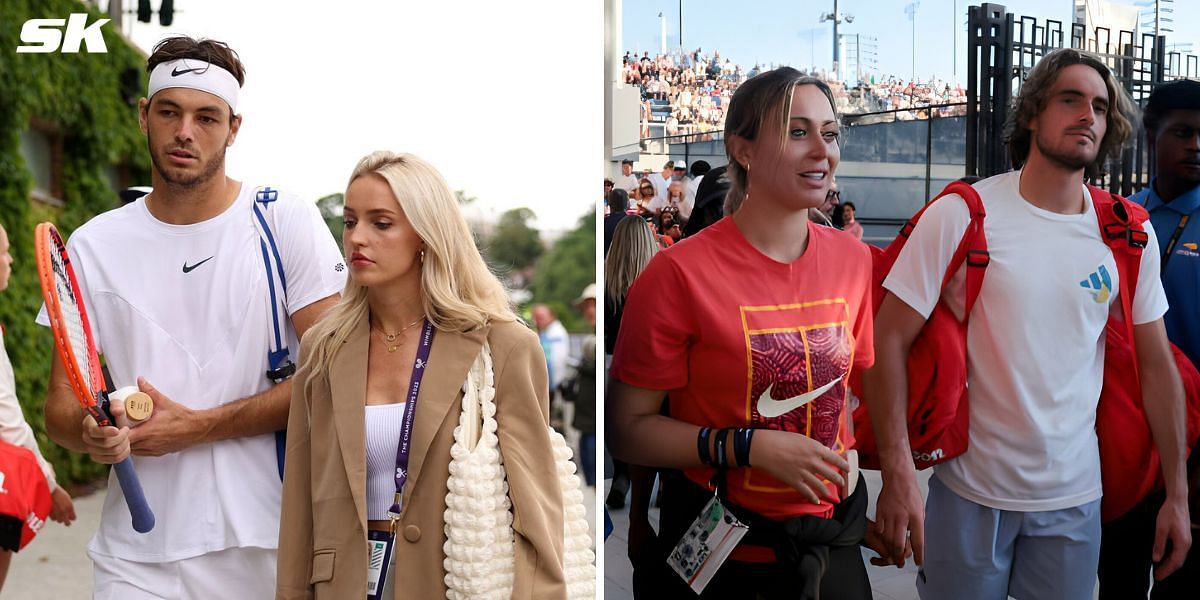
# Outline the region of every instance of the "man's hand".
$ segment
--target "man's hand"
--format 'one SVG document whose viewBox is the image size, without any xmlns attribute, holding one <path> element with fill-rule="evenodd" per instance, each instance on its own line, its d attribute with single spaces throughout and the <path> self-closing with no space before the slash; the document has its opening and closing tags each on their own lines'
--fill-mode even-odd
<svg viewBox="0 0 1200 600">
<path fill-rule="evenodd" d="M 924 535 L 924 503 L 917 485 L 915 475 L 910 474 L 884 479 L 877 502 L 875 528 L 886 552 L 880 554 L 891 559 L 897 567 L 903 567 L 907 556 L 912 556 L 918 566 L 923 564 Z"/>
<path fill-rule="evenodd" d="M 84 413 L 82 429 L 82 440 L 86 451 L 94 461 L 105 464 L 114 464 L 120 462 L 129 457 L 131 451 L 128 427 L 99 426 L 96 421 L 90 414 Z"/>
<path fill-rule="evenodd" d="M 129 431 L 129 441 L 133 453 L 139 456 L 159 456 L 180 451 L 199 443 L 206 433 L 207 425 L 200 412 L 175 402 L 157 390 L 144 377 L 138 377 L 139 390 L 149 395 L 153 400 L 155 409 L 151 417 Z"/>
<path fill-rule="evenodd" d="M 69 526 L 76 519 L 76 515 L 73 502 L 68 492 L 61 487 L 56 487 L 51 494 L 52 502 L 52 506 L 49 514 L 49 518 L 54 521 Z"/>
<path fill-rule="evenodd" d="M 1177 570 L 1183 564 L 1192 543 L 1186 496 L 1173 500 L 1168 498 L 1159 511 L 1156 522 L 1155 537 L 1152 554 L 1152 559 L 1155 565 L 1154 578 L 1161 581 Z M 1168 541 L 1170 546 L 1168 555 L 1167 549 Z"/>
</svg>

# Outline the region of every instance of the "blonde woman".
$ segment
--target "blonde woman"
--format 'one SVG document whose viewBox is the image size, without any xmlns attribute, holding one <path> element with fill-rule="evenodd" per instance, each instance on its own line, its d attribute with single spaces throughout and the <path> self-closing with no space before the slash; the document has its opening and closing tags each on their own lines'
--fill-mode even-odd
<svg viewBox="0 0 1200 600">
<path fill-rule="evenodd" d="M 652 214 L 651 204 L 656 196 L 656 189 L 654 184 L 648 177 L 640 180 L 638 187 L 635 194 L 633 194 L 633 198 L 640 214 Z"/>
<path fill-rule="evenodd" d="M 620 221 L 615 229 L 613 240 L 604 262 L 604 294 L 606 370 L 619 333 L 626 295 L 636 279 L 659 251 L 659 243 L 649 225 L 640 216 L 628 216 Z M 659 569 L 655 563 L 657 539 L 654 529 L 650 525 L 648 511 L 656 470 L 627 463 L 613 459 L 613 479 L 606 502 L 609 507 L 620 508 L 624 506 L 626 494 L 630 494 L 627 555 L 633 568 L 632 583 L 635 597 L 650 597 L 654 590 L 648 587 L 648 582 Z"/>
<path fill-rule="evenodd" d="M 547 371 L 538 337 L 516 318 L 501 283 L 488 271 L 447 184 L 433 167 L 412 155 L 375 152 L 357 164 L 345 194 L 343 244 L 351 273 L 341 300 L 303 339 L 289 421 L 280 541 L 277 599 L 368 598 L 368 577 L 377 578 L 378 598 L 444 598 L 444 515 L 453 431 L 458 423 L 467 373 L 486 339 L 494 361 L 497 432 L 512 505 L 516 560 L 513 585 L 514 598 L 565 598 L 562 564 L 563 510 L 548 428 Z M 392 556 L 385 576 L 369 570 L 381 554 Z"/>
<path fill-rule="evenodd" d="M 613 235 L 613 240 L 604 261 L 605 285 L 604 305 L 605 317 L 605 354 L 611 356 L 619 330 L 625 297 L 634 281 L 658 251 L 659 245 L 651 229 L 642 218 L 635 215 L 625 217 L 618 223 Z"/>
</svg>

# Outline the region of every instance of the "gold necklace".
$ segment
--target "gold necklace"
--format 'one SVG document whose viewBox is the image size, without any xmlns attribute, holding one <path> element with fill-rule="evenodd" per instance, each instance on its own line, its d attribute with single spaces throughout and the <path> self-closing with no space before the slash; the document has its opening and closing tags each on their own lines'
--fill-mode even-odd
<svg viewBox="0 0 1200 600">
<path fill-rule="evenodd" d="M 410 323 L 394 333 L 389 334 L 381 328 L 373 329 L 379 332 L 384 337 L 388 352 L 391 353 L 395 352 L 399 348 L 400 343 L 396 341 L 400 335 L 418 323 L 423 322 L 423 317 Z"/>
</svg>

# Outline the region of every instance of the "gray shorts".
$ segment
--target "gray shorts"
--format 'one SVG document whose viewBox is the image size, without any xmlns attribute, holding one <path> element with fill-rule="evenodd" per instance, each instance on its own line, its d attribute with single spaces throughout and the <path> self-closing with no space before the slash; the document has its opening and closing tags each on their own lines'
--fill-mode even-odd
<svg viewBox="0 0 1200 600">
<path fill-rule="evenodd" d="M 935 475 L 930 480 L 926 508 L 924 565 L 918 572 L 917 587 L 922 600 L 1005 600 L 1009 595 L 1018 599 L 1092 600 L 1095 589 L 1100 545 L 1100 500 L 1062 510 L 1038 512 L 1017 512 L 989 508 L 964 499 L 947 488 Z"/>
</svg>

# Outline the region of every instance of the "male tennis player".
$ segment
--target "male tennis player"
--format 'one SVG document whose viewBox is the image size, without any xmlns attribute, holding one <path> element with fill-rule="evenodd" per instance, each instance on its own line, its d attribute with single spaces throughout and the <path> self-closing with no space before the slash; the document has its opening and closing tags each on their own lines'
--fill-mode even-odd
<svg viewBox="0 0 1200 600">
<path fill-rule="evenodd" d="M 273 598 L 281 489 L 274 432 L 286 426 L 291 384 L 276 372 L 278 383 L 267 378 L 269 350 L 278 349 L 269 276 L 253 211 L 256 205 L 267 215 L 286 281 L 284 335 L 295 353 L 298 339 L 337 298 L 346 278 L 342 258 L 315 205 L 278 191 L 233 180 L 225 175 L 225 152 L 234 142 L 243 120 L 236 110 L 245 70 L 236 53 L 224 43 L 176 36 L 158 43 L 148 60 L 149 90 L 139 104 L 139 117 L 153 165 L 153 192 L 123 207 L 99 215 L 75 231 L 68 243 L 100 351 L 117 387 L 136 384 L 155 401 L 153 416 L 134 427 L 100 427 L 82 412 L 56 357 L 45 409 L 47 430 L 54 441 L 103 463 L 116 463 L 131 454 L 157 523 L 151 533 L 134 533 L 125 502 L 111 477 L 100 527 L 88 549 L 94 563 L 95 599 Z M 123 411 L 115 407 L 114 416 L 122 423 Z"/>
</svg>

